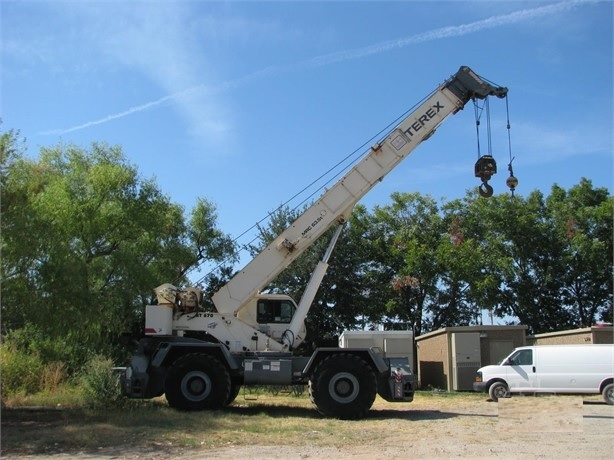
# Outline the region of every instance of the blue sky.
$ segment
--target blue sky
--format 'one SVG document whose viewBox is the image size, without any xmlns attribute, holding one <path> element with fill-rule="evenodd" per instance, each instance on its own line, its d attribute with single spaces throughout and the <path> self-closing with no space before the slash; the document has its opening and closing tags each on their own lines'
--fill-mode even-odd
<svg viewBox="0 0 614 460">
<path fill-rule="evenodd" d="M 514 172 L 520 183 L 516 193 L 525 196 L 538 188 L 547 194 L 554 183 L 568 189 L 586 176 L 595 186 L 612 188 L 613 168 L 613 3 L 609 1 L 332 1 L 328 2 L 90 1 L 1 1 L 2 130 L 17 129 L 25 137 L 32 157 L 44 146 L 73 143 L 87 148 L 93 141 L 119 145 L 144 178 L 154 177 L 164 193 L 189 211 L 198 197 L 205 197 L 217 206 L 219 228 L 235 238 L 370 139 L 464 65 L 497 84 L 508 87 Z M 445 122 L 434 136 L 417 149 L 361 202 L 369 207 L 388 204 L 391 192 L 419 192 L 446 201 L 460 197 L 480 183 L 472 173 L 478 150 L 472 104 Z M 509 155 L 504 101 L 491 102 L 492 150 L 500 171 L 490 182 L 496 193 L 509 193 L 505 185 Z M 486 153 L 486 139 L 481 139 L 482 154 Z"/>
</svg>

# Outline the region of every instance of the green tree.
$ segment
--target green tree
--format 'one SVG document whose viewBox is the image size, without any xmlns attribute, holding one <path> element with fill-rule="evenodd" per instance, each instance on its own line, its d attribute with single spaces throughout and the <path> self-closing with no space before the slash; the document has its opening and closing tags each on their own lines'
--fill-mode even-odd
<svg viewBox="0 0 614 460">
<path fill-rule="evenodd" d="M 473 286 L 484 281 L 484 272 L 482 263 L 478 262 L 484 260 L 482 250 L 473 238 L 463 233 L 461 220 L 458 214 L 454 213 L 450 214 L 445 209 L 442 224 L 442 236 L 434 252 L 439 270 L 439 291 L 433 302 L 429 306 L 429 317 L 427 321 L 427 329 L 432 330 L 453 326 L 479 324 L 481 320 L 481 310 L 474 296 Z"/>
<path fill-rule="evenodd" d="M 151 301 L 153 288 L 164 282 L 186 283 L 185 273 L 203 258 L 218 260 L 233 253 L 232 241 L 215 228 L 215 207 L 205 200 L 199 200 L 187 225 L 181 206 L 174 204 L 159 190 L 153 180 L 141 180 L 135 167 L 127 163 L 120 148 L 94 143 L 88 151 L 73 145 L 42 149 L 36 161 L 14 151 L 4 164 L 2 190 L 2 263 L 3 283 L 2 328 L 9 330 L 33 324 L 52 337 L 60 338 L 80 350 L 80 354 L 114 352 L 114 338 L 142 320 L 143 306 Z M 15 140 L 3 137 L 3 152 L 10 151 Z"/>
<path fill-rule="evenodd" d="M 480 298 L 485 299 L 485 306 L 491 307 L 497 316 L 514 316 L 529 327 L 530 332 L 544 332 L 569 327 L 571 319 L 568 313 L 561 308 L 558 297 L 562 282 L 558 276 L 561 272 L 561 247 L 553 236 L 552 222 L 546 218 L 546 209 L 542 193 L 533 191 L 526 200 L 519 196 L 513 198 L 506 195 L 494 196 L 487 200 L 473 199 L 469 201 L 469 214 L 473 217 L 467 223 L 469 232 L 475 234 L 486 256 L 482 260 L 485 272 L 497 279 L 496 290 L 490 290 Z"/>
<path fill-rule="evenodd" d="M 326 298 L 340 327 L 337 333 L 351 329 L 369 329 L 379 324 L 386 313 L 385 302 L 381 302 L 382 291 L 388 296 L 390 289 L 390 267 L 386 265 L 385 258 L 381 257 L 380 235 L 374 217 L 364 206 L 359 204 L 354 209 L 331 258 L 329 271 L 323 287 L 328 293 Z"/>
<path fill-rule="evenodd" d="M 328 271 L 308 317 L 311 337 L 332 337 L 345 329 L 372 328 L 383 324 L 386 328 L 411 329 L 418 334 L 443 327 L 480 324 L 484 310 L 510 321 L 527 325 L 531 334 L 591 325 L 595 320 L 612 321 L 612 198 L 605 189 L 593 189 L 589 181 L 583 180 L 567 192 L 555 185 L 547 198 L 536 190 L 526 198 L 504 194 L 485 199 L 472 190 L 463 198 L 439 206 L 431 197 L 414 194 L 393 193 L 391 204 L 375 207 L 371 214 L 363 205 L 356 206 L 331 258 Z M 324 238 L 279 276 L 269 288 L 299 297 L 328 240 Z M 270 226 L 261 229 L 263 242 L 270 242 L 298 216 L 298 211 L 283 210 L 272 214 Z"/>
<path fill-rule="evenodd" d="M 421 335 L 428 310 L 435 310 L 441 269 L 435 253 L 441 241 L 443 230 L 443 222 L 439 214 L 437 203 L 429 196 L 423 196 L 417 193 L 392 193 L 392 204 L 382 207 L 375 207 L 374 211 L 376 226 L 380 235 L 375 241 L 379 247 L 382 258 L 379 263 L 386 268 L 390 290 L 387 296 L 380 296 L 380 302 L 385 300 L 388 319 L 394 323 L 402 323 L 401 328 L 413 330 L 416 335 Z"/>
<path fill-rule="evenodd" d="M 572 315 L 574 323 L 579 327 L 591 326 L 597 320 L 612 322 L 613 262 L 613 230 L 614 200 L 605 188 L 594 189 L 590 180 L 583 178 L 579 184 L 566 191 L 555 184 L 546 202 L 555 230 L 555 235 L 563 248 L 561 277 L 563 281 L 561 293 L 561 304 L 567 307 Z"/>
<path fill-rule="evenodd" d="M 485 308 L 489 308 L 498 316 L 514 318 L 528 326 L 530 333 L 540 333 L 591 325 L 597 319 L 607 319 L 612 307 L 612 200 L 605 189 L 594 190 L 590 182 L 582 179 L 579 185 L 566 192 L 555 184 L 548 198 L 538 191 L 531 192 L 528 197 L 502 195 L 486 200 L 470 198 L 465 201 L 467 206 L 463 221 L 464 231 L 473 237 L 482 249 L 479 258 L 485 277 L 473 286 L 474 298 Z"/>
<path fill-rule="evenodd" d="M 444 224 L 446 231 L 438 249 L 437 255 L 442 272 L 443 301 L 448 302 L 449 308 L 445 308 L 446 304 L 442 303 L 440 313 L 433 311 L 433 321 L 428 328 L 435 329 L 442 327 L 481 324 L 483 311 L 492 311 L 497 301 L 495 297 L 499 290 L 501 279 L 497 271 L 493 269 L 494 261 L 490 248 L 492 234 L 487 226 L 476 213 L 472 211 L 472 207 L 481 205 L 488 206 L 487 201 L 470 191 L 464 199 L 451 201 L 442 207 Z"/>
</svg>

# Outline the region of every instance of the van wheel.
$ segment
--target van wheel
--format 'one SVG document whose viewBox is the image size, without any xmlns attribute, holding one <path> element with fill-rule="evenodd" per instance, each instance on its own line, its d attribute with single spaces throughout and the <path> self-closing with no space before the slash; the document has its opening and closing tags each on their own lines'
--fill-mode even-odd
<svg viewBox="0 0 614 460">
<path fill-rule="evenodd" d="M 602 395 L 605 401 L 608 405 L 614 405 L 614 383 L 609 383 L 603 388 Z"/>
<path fill-rule="evenodd" d="M 502 382 L 494 382 L 489 388 L 489 395 L 492 401 L 497 402 L 501 398 L 509 398 L 510 394 L 509 390 L 506 384 Z"/>
</svg>

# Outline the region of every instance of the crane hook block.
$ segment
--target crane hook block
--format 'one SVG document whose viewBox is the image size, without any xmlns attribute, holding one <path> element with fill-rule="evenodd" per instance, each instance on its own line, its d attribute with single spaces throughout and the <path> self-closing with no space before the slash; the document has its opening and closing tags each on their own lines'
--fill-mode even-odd
<svg viewBox="0 0 614 460">
<path fill-rule="evenodd" d="M 491 155 L 484 155 L 479 158 L 475 164 L 475 177 L 479 177 L 483 182 L 487 181 L 491 179 L 492 175 L 496 174 L 497 170 L 496 162 Z"/>
<path fill-rule="evenodd" d="M 497 171 L 496 162 L 491 155 L 484 155 L 479 158 L 475 164 L 475 177 L 479 177 L 482 182 L 478 189 L 480 196 L 485 197 L 491 197 L 493 194 L 493 188 L 487 183 Z"/>
</svg>

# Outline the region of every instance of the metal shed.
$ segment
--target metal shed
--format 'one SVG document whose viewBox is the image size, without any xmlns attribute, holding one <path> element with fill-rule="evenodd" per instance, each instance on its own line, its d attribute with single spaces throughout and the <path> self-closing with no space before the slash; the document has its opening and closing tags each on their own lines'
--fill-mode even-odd
<svg viewBox="0 0 614 460">
<path fill-rule="evenodd" d="M 454 390 L 472 390 L 472 386 L 477 369 L 485 365 L 497 363 L 511 352 L 514 348 L 526 345 L 526 334 L 527 326 L 522 325 L 512 326 L 479 325 L 471 326 L 447 327 L 416 337 L 418 373 L 421 388 L 436 388 L 449 391 Z"/>
<path fill-rule="evenodd" d="M 569 330 L 538 334 L 527 337 L 527 343 L 531 345 L 545 345 L 568 344 L 614 344 L 614 327 L 610 325 L 597 325 L 594 326 Z"/>
</svg>

